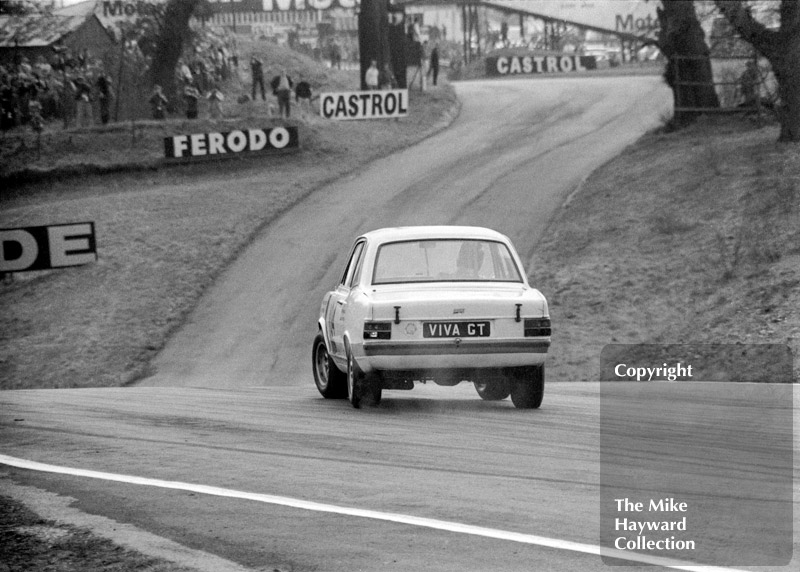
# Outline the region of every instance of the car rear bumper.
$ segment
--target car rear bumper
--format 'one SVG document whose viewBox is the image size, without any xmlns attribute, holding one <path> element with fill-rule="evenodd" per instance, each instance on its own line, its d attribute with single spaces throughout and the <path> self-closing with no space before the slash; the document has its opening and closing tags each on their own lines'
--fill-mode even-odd
<svg viewBox="0 0 800 572">
<path fill-rule="evenodd" d="M 391 341 L 370 341 L 363 344 L 363 358 L 359 359 L 359 364 L 366 372 L 375 369 L 384 370 L 463 368 L 483 368 L 512 367 L 543 364 L 550 345 L 550 339 L 486 340 L 448 340 L 403 342 Z"/>
</svg>

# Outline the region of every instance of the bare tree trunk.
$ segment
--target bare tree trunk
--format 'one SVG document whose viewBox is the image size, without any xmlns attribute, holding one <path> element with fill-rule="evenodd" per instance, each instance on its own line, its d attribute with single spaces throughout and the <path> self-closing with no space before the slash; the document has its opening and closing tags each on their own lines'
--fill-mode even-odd
<svg viewBox="0 0 800 572">
<path fill-rule="evenodd" d="M 800 42 L 796 41 L 791 53 L 785 54 L 781 61 L 771 63 L 779 85 L 779 94 L 781 105 L 778 112 L 781 128 L 779 140 L 786 142 L 800 142 Z"/>
<path fill-rule="evenodd" d="M 673 92 L 675 110 L 675 122 L 680 125 L 690 122 L 700 114 L 699 109 L 719 108 L 719 101 L 713 83 L 713 75 L 709 58 L 710 51 L 705 39 L 705 34 L 699 23 L 693 2 L 681 0 L 662 0 L 664 7 L 657 10 L 660 23 L 660 31 L 658 41 L 659 48 L 668 58 L 665 79 Z"/>
<path fill-rule="evenodd" d="M 152 82 L 162 86 L 164 92 L 170 101 L 174 101 L 176 92 L 175 79 L 175 69 L 189 35 L 189 21 L 200 0 L 168 0 L 165 10 L 163 25 L 159 35 L 151 69 Z"/>
<path fill-rule="evenodd" d="M 745 4 L 740 0 L 714 0 L 722 13 L 746 42 L 751 43 L 758 53 L 769 60 L 778 83 L 778 92 L 780 99 L 778 117 L 781 127 L 779 141 L 800 142 L 800 3 L 796 0 L 780 0 L 780 27 L 777 31 L 769 29 L 754 18 Z"/>
<path fill-rule="evenodd" d="M 358 18 L 361 88 L 366 91 L 367 87 L 365 80 L 366 71 L 370 66 L 372 60 L 376 61 L 378 69 L 382 70 L 385 63 L 391 63 L 391 53 L 389 42 L 388 0 L 361 0 Z M 405 50 L 405 33 L 402 39 L 404 44 L 390 47 L 394 50 Z M 398 76 L 406 74 L 406 69 L 401 70 L 395 69 L 394 73 Z"/>
</svg>

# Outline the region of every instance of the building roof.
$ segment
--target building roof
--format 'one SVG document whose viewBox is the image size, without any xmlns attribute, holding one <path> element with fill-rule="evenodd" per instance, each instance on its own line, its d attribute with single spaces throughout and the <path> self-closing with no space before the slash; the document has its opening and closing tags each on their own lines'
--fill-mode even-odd
<svg viewBox="0 0 800 572">
<path fill-rule="evenodd" d="M 84 0 L 84 1 L 71 4 L 54 10 L 54 14 L 61 16 L 80 16 L 87 18 L 96 11 L 98 0 Z"/>
<path fill-rule="evenodd" d="M 93 15 L 97 0 L 89 0 L 55 10 L 50 14 L 43 14 L 31 16 L 9 16 L 0 18 L 0 47 L 46 47 L 55 43 L 66 35 L 75 31 Z"/>
</svg>

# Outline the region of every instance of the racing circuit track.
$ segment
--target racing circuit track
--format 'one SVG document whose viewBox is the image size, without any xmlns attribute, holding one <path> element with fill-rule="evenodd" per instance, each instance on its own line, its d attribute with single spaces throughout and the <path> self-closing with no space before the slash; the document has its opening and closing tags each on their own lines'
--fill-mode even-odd
<svg viewBox="0 0 800 572">
<path fill-rule="evenodd" d="M 550 218 L 589 173 L 658 122 L 670 97 L 658 77 L 468 82 L 456 86 L 464 108 L 450 129 L 316 192 L 272 224 L 215 285 L 154 363 L 154 375 L 133 388 L 13 391 L 0 393 L 0 490 L 15 483 L 72 497 L 81 512 L 107 517 L 106 532 L 113 535 L 133 527 L 143 544 L 144 531 L 179 544 L 172 557 L 203 570 L 438 571 L 607 570 L 599 555 L 600 385 L 549 381 L 542 410 L 516 411 L 510 402 L 480 402 L 472 387 L 419 387 L 410 392 L 385 392 L 381 407 L 356 410 L 343 401 L 326 401 L 316 392 L 310 373 L 310 349 L 322 293 L 336 282 L 352 239 L 361 232 L 387 225 L 450 223 L 488 225 L 510 236 L 526 261 Z M 685 493 L 694 499 L 723 497 L 738 501 L 744 490 L 768 492 L 762 481 L 772 464 L 773 443 L 757 434 L 734 443 L 725 440 L 746 422 L 758 423 L 760 412 L 749 391 L 702 383 L 687 392 L 676 383 L 660 389 L 663 402 L 673 404 L 686 427 L 714 413 L 714 447 L 709 450 L 705 432 L 690 432 L 680 460 L 694 487 Z M 621 423 L 644 428 L 646 446 L 622 451 L 631 468 L 665 455 L 656 436 L 670 429 L 674 418 L 641 419 L 643 403 L 624 391 L 613 395 Z M 737 564 L 737 553 L 725 540 L 743 526 L 733 518 L 719 522 L 710 549 Z M 720 471 L 751 487 L 726 489 L 706 476 Z M 754 531 L 746 533 L 767 557 L 776 549 Z M 799 403 L 790 390 L 782 405 L 791 415 Z M 797 525 L 789 544 L 799 547 Z M 787 471 L 797 473 L 797 454 Z"/>
</svg>

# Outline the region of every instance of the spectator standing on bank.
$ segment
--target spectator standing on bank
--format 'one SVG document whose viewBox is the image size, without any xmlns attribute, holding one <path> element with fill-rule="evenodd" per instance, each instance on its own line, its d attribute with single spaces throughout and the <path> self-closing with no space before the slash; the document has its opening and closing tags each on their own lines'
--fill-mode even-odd
<svg viewBox="0 0 800 572">
<path fill-rule="evenodd" d="M 38 99 L 32 99 L 29 103 L 30 126 L 35 133 L 40 134 L 43 130 L 44 126 L 44 122 L 42 114 L 42 106 Z"/>
<path fill-rule="evenodd" d="M 110 119 L 110 107 L 111 99 L 113 94 L 111 82 L 105 73 L 101 73 L 97 79 L 96 84 L 97 89 L 101 123 L 104 125 L 108 123 Z"/>
<path fill-rule="evenodd" d="M 280 74 L 274 78 L 271 83 L 271 87 L 278 100 L 279 113 L 281 117 L 290 118 L 291 97 L 293 83 L 291 79 L 284 70 L 281 70 Z"/>
<path fill-rule="evenodd" d="M 300 80 L 295 88 L 295 100 L 298 106 L 305 105 L 309 111 L 311 110 L 312 90 L 311 85 L 301 76 Z"/>
<path fill-rule="evenodd" d="M 439 70 L 439 52 L 438 43 L 434 43 L 430 56 L 430 67 L 429 71 L 432 75 L 432 81 L 433 87 L 437 85 Z"/>
<path fill-rule="evenodd" d="M 187 119 L 196 119 L 198 116 L 198 106 L 201 95 L 198 89 L 191 83 L 187 83 L 184 89 L 184 93 L 183 94 L 186 105 L 186 113 Z"/>
<path fill-rule="evenodd" d="M 397 89 L 398 83 L 388 63 L 385 63 L 383 69 L 380 74 L 379 81 L 380 89 L 384 89 L 388 90 L 393 89 Z"/>
<path fill-rule="evenodd" d="M 372 60 L 370 65 L 365 74 L 365 83 L 368 90 L 379 90 L 379 72 L 376 60 Z"/>
<path fill-rule="evenodd" d="M 264 82 L 263 67 L 261 60 L 254 55 L 253 55 L 250 62 L 252 81 L 252 100 L 255 101 L 256 97 L 256 87 L 260 85 L 260 92 L 262 96 L 262 100 L 266 101 L 265 88 Z"/>
<path fill-rule="evenodd" d="M 149 102 L 151 107 L 153 119 L 162 120 L 166 118 L 166 106 L 168 102 L 167 98 L 163 94 L 161 86 L 156 84 L 153 92 L 149 99 Z"/>
<path fill-rule="evenodd" d="M 222 117 L 222 113 L 221 104 L 224 99 L 224 95 L 220 89 L 215 85 L 209 93 L 208 92 L 207 98 L 210 104 L 210 114 L 213 119 L 218 119 Z"/>
<path fill-rule="evenodd" d="M 342 51 L 341 47 L 335 38 L 330 41 L 329 48 L 331 65 L 331 69 L 337 69 L 341 70 L 342 56 Z"/>
<path fill-rule="evenodd" d="M 93 124 L 91 97 L 92 90 L 91 86 L 83 75 L 79 75 L 76 79 L 74 83 L 76 90 L 75 94 L 76 108 L 76 123 L 77 127 L 90 126 Z"/>
<path fill-rule="evenodd" d="M 186 84 L 192 83 L 194 79 L 190 68 L 188 64 L 183 60 L 179 60 L 179 67 L 180 71 L 181 81 Z"/>
</svg>

